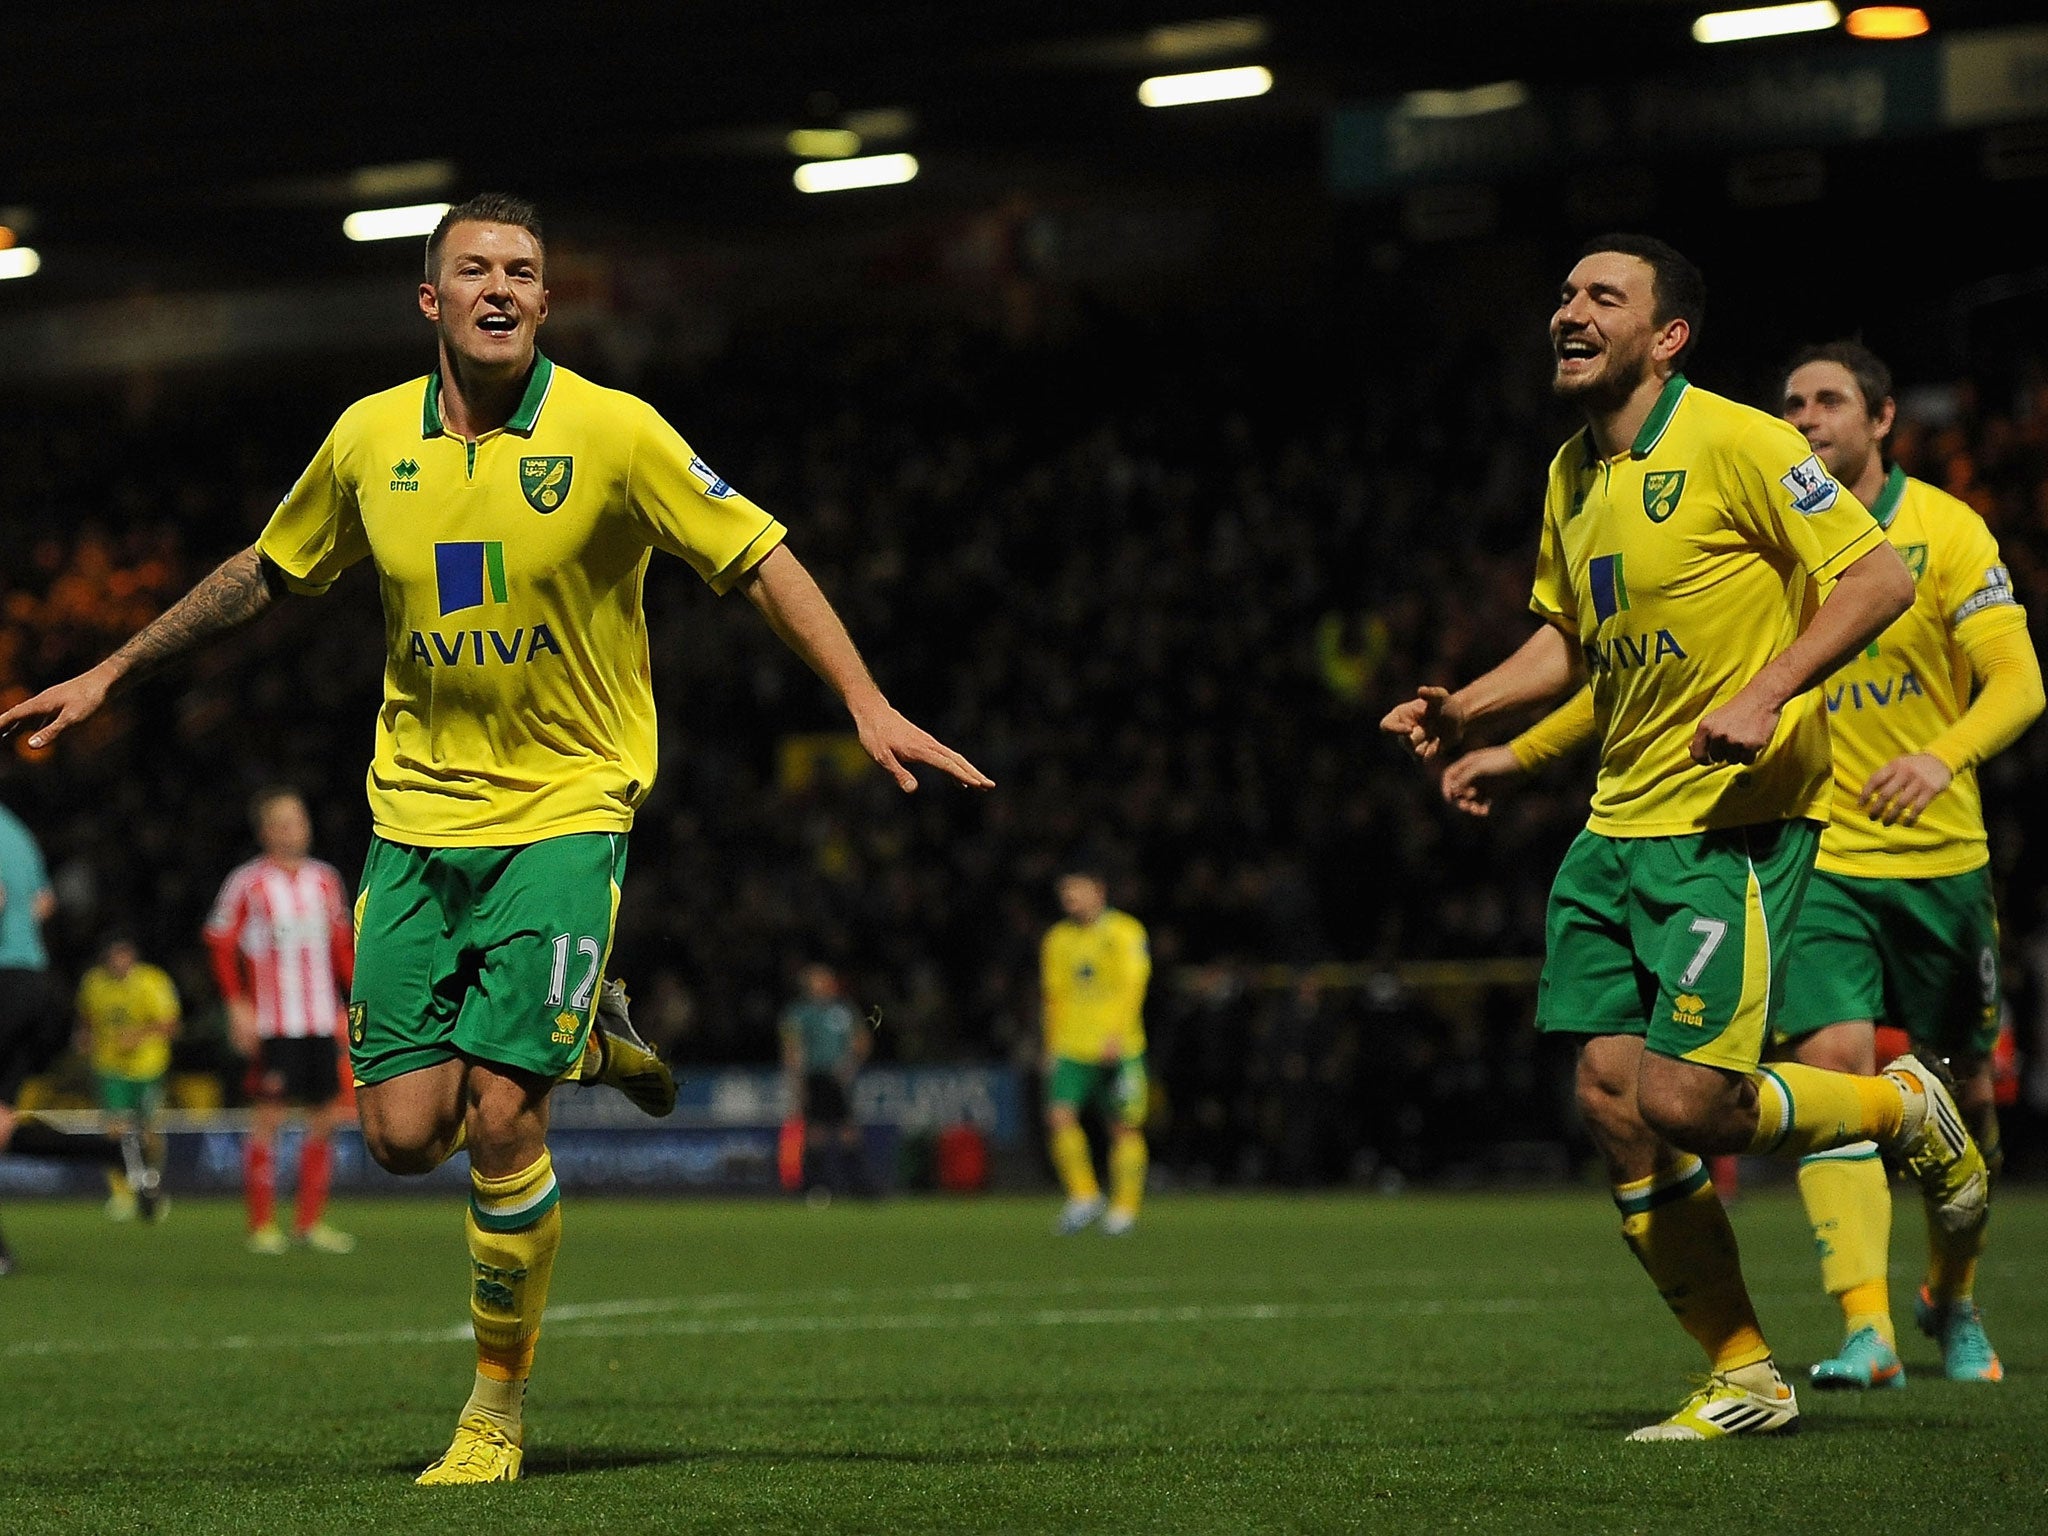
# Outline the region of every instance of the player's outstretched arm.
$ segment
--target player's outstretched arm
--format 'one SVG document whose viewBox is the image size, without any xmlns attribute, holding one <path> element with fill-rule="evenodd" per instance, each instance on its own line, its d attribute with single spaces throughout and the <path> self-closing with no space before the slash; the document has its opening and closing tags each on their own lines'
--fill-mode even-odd
<svg viewBox="0 0 2048 1536">
<path fill-rule="evenodd" d="M 1581 681 L 1582 657 L 1568 636 L 1558 626 L 1546 622 L 1506 660 L 1455 692 L 1429 685 L 1419 689 L 1415 698 L 1396 706 L 1382 718 L 1381 729 L 1401 739 L 1417 758 L 1429 763 L 1460 744 L 1467 729 L 1501 712 L 1553 702 Z"/>
<path fill-rule="evenodd" d="M 737 584 L 781 639 L 839 694 L 854 720 L 863 749 L 909 793 L 919 785 L 908 763 L 923 763 L 938 768 L 968 788 L 992 788 L 994 781 L 959 754 L 904 717 L 884 697 L 829 600 L 785 544 L 772 551 Z"/>
<path fill-rule="evenodd" d="M 24 728 L 31 729 L 30 747 L 44 748 L 66 730 L 93 715 L 113 690 L 195 647 L 216 634 L 249 621 L 270 607 L 284 591 L 281 579 L 252 546 L 228 558 L 172 606 L 94 668 L 47 689 L 0 714 L 0 739 Z"/>
<path fill-rule="evenodd" d="M 1890 542 L 1880 542 L 1845 569 L 1802 633 L 1766 665 L 1726 704 L 1704 716 L 1689 746 L 1694 763 L 1753 763 L 1771 741 L 1785 703 L 1818 684 L 1877 637 L 1913 604 L 1914 580 Z"/>
</svg>

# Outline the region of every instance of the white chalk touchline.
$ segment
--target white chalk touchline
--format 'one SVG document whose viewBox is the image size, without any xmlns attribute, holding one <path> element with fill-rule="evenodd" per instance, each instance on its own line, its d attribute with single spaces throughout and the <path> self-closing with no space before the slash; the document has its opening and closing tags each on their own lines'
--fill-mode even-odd
<svg viewBox="0 0 2048 1536">
<path fill-rule="evenodd" d="M 1292 1321 L 1387 1315 L 1492 1315 L 1538 1311 L 1546 1304 L 1533 1298 L 1493 1298 L 1468 1301 L 1305 1303 L 1260 1302 L 1218 1305 L 1046 1308 L 1017 1311 L 803 1314 L 680 1318 L 582 1317 L 564 1321 L 551 1311 L 546 1319 L 550 1337 L 599 1338 L 860 1332 Z M 232 1352 L 279 1349 L 378 1347 L 467 1342 L 473 1337 L 470 1323 L 437 1328 L 273 1336 L 232 1335 L 213 1338 L 17 1341 L 0 1352 L 9 1357 L 133 1352 Z"/>
</svg>

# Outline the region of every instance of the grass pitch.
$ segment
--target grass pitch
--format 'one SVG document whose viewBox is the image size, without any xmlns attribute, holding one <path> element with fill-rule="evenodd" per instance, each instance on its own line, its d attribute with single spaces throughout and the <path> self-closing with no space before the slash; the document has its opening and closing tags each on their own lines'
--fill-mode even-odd
<svg viewBox="0 0 2048 1536">
<path fill-rule="evenodd" d="M 1623 1445 L 1622 1433 L 1673 1408 L 1700 1362 L 1625 1251 L 1603 1190 L 1506 1195 L 1159 1196 L 1131 1238 L 1050 1237 L 1051 1199 L 902 1200 L 871 1206 L 565 1198 L 565 1241 L 531 1398 L 525 1482 L 482 1489 L 417 1489 L 410 1479 L 443 1448 L 471 1376 L 460 1207 L 432 1198 L 343 1203 L 334 1218 L 362 1238 L 353 1256 L 244 1254 L 234 1203 L 183 1199 L 160 1227 L 112 1226 L 88 1203 L 14 1203 L 4 1217 L 23 1270 L 0 1283 L 0 1532 L 46 1532 L 916 1532 L 1641 1531 L 2019 1532 L 2047 1525 L 2048 1191 L 2003 1190 L 1980 1291 L 2009 1379 L 1995 1388 L 1947 1383 L 1909 1321 L 1921 1241 L 1916 1202 L 1900 1201 L 1893 1271 L 1911 1387 L 1864 1397 L 1806 1391 L 1803 1367 L 1838 1342 L 1796 1199 L 1782 1186 L 1749 1191 L 1732 1207 L 1760 1311 L 1806 1411 L 1798 1437 L 1700 1446 Z"/>
</svg>

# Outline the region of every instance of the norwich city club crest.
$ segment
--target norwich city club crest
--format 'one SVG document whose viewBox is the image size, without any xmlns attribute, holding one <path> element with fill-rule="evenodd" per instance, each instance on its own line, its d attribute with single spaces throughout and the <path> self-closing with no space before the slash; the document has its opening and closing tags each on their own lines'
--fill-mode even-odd
<svg viewBox="0 0 2048 1536">
<path fill-rule="evenodd" d="M 1679 470 L 1650 472 L 1645 477 L 1643 485 L 1644 510 L 1652 522 L 1661 523 L 1669 518 L 1676 509 L 1681 498 L 1687 471 Z"/>
<path fill-rule="evenodd" d="M 350 1044 L 359 1046 L 364 1042 L 367 1005 L 361 1002 L 351 1002 L 348 1006 L 348 1029 Z"/>
<path fill-rule="evenodd" d="M 568 497 L 572 479 L 572 458 L 567 456 L 548 456 L 544 457 L 522 457 L 519 462 L 520 484 L 525 498 L 536 511 L 546 514 L 558 509 Z"/>
</svg>

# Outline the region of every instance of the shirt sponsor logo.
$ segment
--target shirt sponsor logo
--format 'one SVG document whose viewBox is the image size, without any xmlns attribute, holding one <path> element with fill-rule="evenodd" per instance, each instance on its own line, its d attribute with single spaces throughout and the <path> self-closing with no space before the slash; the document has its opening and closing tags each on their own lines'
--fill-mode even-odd
<svg viewBox="0 0 2048 1536">
<path fill-rule="evenodd" d="M 569 493 L 573 477 L 573 459 L 569 456 L 530 456 L 519 460 L 519 474 L 522 493 L 533 508 L 543 514 L 551 513 L 563 504 Z"/>
<path fill-rule="evenodd" d="M 1951 623 L 1956 625 L 1976 613 L 1992 607 L 2017 604 L 2017 600 L 2007 567 L 2001 564 L 1986 569 L 1983 584 L 1955 610 Z"/>
<path fill-rule="evenodd" d="M 1867 708 L 1882 708 L 1910 697 L 1925 697 L 1925 692 L 1915 674 L 1904 670 L 1895 678 L 1880 680 L 1862 680 L 1837 684 L 1825 691 L 1826 707 L 1831 714 L 1838 712 L 1846 705 L 1854 712 Z"/>
<path fill-rule="evenodd" d="M 486 605 L 503 605 L 509 600 L 502 541 L 437 542 L 435 544 L 437 591 L 440 616 Z"/>
<path fill-rule="evenodd" d="M 416 492 L 420 489 L 419 474 L 420 467 L 416 461 L 408 457 L 402 459 L 392 466 L 390 487 L 392 491 Z"/>
<path fill-rule="evenodd" d="M 1793 507 L 1804 516 L 1832 508 L 1838 498 L 1840 489 L 1817 456 L 1810 456 L 1781 477 L 1781 482 L 1791 495 Z"/>
<path fill-rule="evenodd" d="M 1644 510 L 1652 522 L 1661 523 L 1668 519 L 1676 510 L 1683 493 L 1687 471 L 1680 469 L 1668 471 L 1654 471 L 1646 474 L 1642 489 Z"/>
<path fill-rule="evenodd" d="M 706 496 L 712 499 L 727 499 L 737 494 L 727 481 L 720 477 L 699 457 L 693 457 L 688 467 L 690 473 L 704 483 Z"/>
<path fill-rule="evenodd" d="M 510 665 L 530 662 L 542 654 L 562 655 L 562 647 L 544 622 L 529 628 L 516 628 L 508 634 L 494 629 L 469 629 L 446 634 L 436 631 L 411 631 L 408 657 L 421 666 L 496 663 Z"/>
<path fill-rule="evenodd" d="M 1590 673 L 1633 670 L 1655 665 L 1666 659 L 1687 659 L 1687 653 L 1668 629 L 1660 629 L 1652 635 L 1618 635 L 1608 639 L 1582 642 L 1582 650 Z"/>
<path fill-rule="evenodd" d="M 1622 553 L 1594 557 L 1589 563 L 1589 580 L 1597 621 L 1603 622 L 1630 608 Z"/>
</svg>

